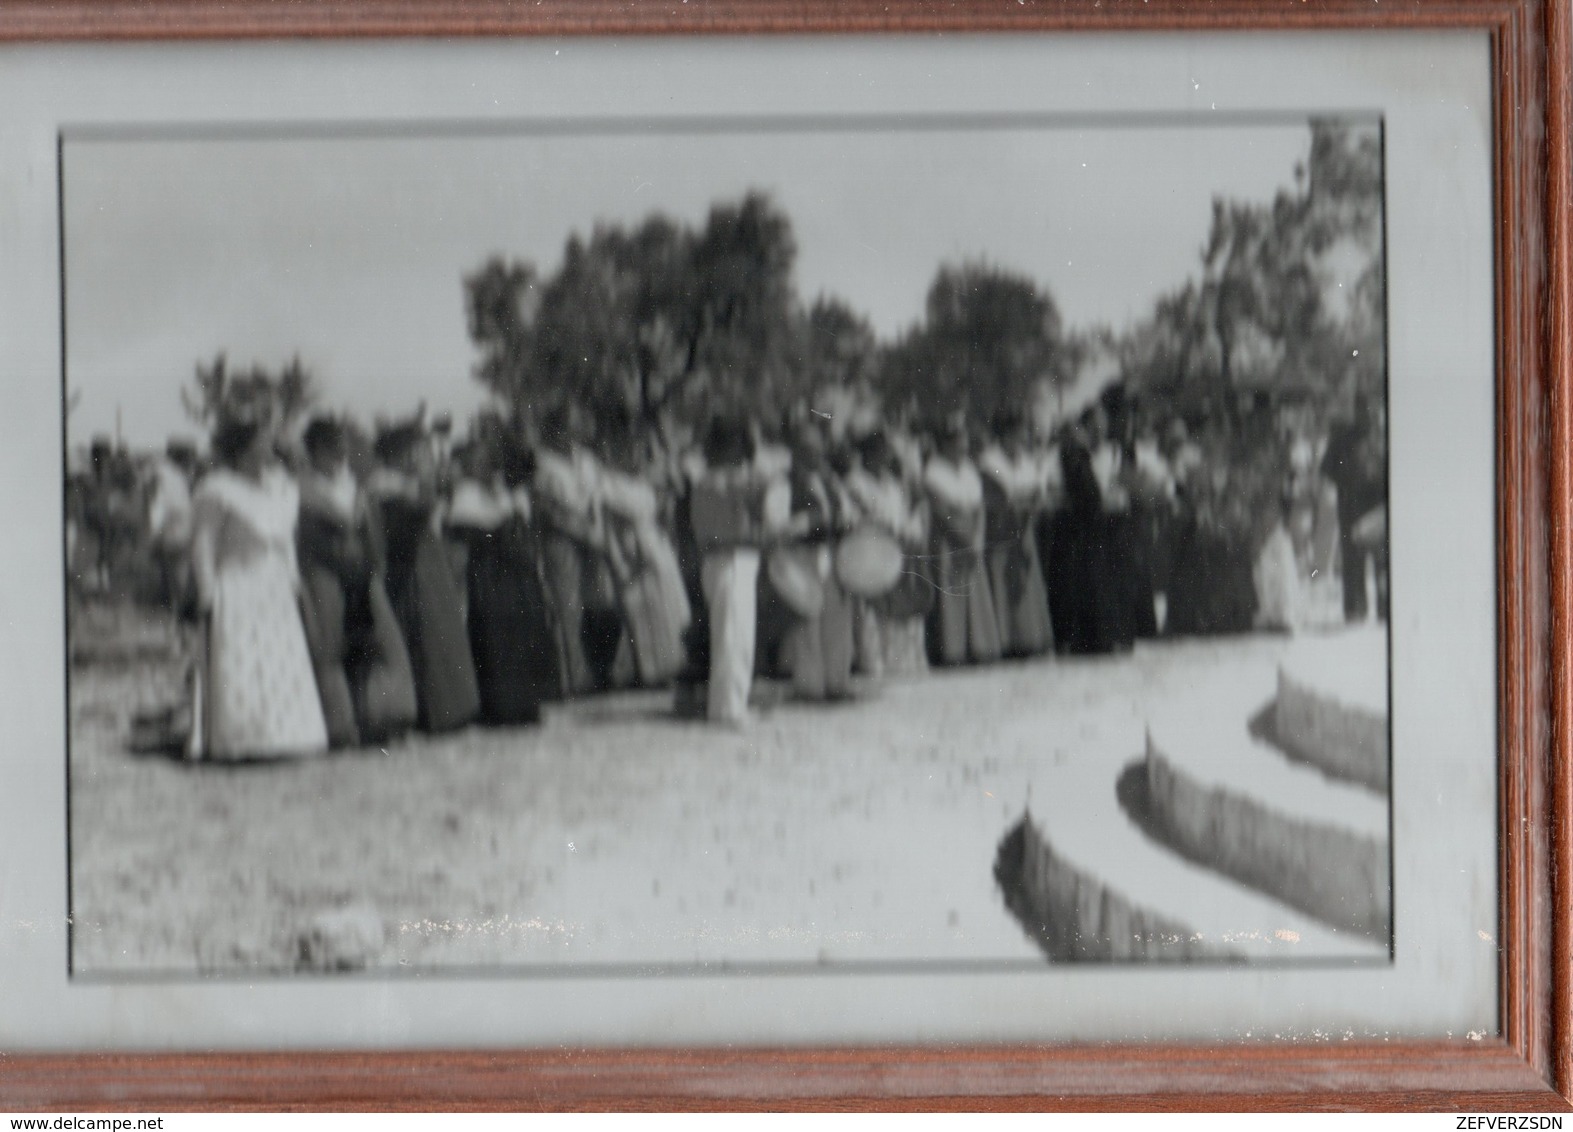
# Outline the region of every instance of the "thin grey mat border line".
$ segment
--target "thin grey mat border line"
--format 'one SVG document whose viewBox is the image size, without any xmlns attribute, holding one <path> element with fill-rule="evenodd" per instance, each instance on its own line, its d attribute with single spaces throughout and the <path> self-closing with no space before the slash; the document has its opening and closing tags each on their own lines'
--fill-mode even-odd
<svg viewBox="0 0 1573 1132">
<path fill-rule="evenodd" d="M 567 979 L 716 978 L 774 976 L 894 976 L 928 974 L 1085 974 L 1159 970 L 1170 971 L 1268 970 L 1290 972 L 1326 970 L 1379 970 L 1394 966 L 1391 958 L 1350 956 L 1346 958 L 1274 959 L 1252 961 L 1221 959 L 1164 963 L 1140 960 L 1061 963 L 1027 960 L 924 960 L 816 962 L 758 962 L 673 964 L 615 963 L 516 964 L 509 966 L 463 965 L 336 971 L 331 970 L 229 969 L 207 973 L 178 970 L 156 970 L 96 973 L 72 972 L 70 982 L 81 985 L 225 983 L 314 979 L 388 983 L 426 980 Z"/>
<path fill-rule="evenodd" d="M 1332 108 L 1328 109 L 1263 110 L 942 112 L 919 114 L 896 112 L 886 114 L 629 116 L 400 119 L 389 121 L 351 119 L 199 122 L 61 123 L 57 129 L 64 141 L 123 143 L 170 141 L 323 140 L 401 140 L 555 136 L 624 136 L 672 134 L 923 132 L 990 131 L 1041 129 L 1239 128 L 1252 126 L 1299 125 L 1316 118 L 1382 122 L 1383 111 L 1367 108 Z"/>
</svg>

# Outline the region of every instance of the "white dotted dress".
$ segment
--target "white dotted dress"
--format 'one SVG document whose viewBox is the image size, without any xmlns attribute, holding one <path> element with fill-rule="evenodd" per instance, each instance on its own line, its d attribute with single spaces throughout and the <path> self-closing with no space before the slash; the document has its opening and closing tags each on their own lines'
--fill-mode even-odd
<svg viewBox="0 0 1573 1132">
<path fill-rule="evenodd" d="M 269 469 L 258 482 L 225 470 L 216 470 L 204 479 L 193 497 L 193 565 L 212 597 L 204 700 L 205 755 L 214 759 L 279 758 L 321 753 L 327 749 L 326 727 L 298 603 L 295 531 L 299 508 L 299 489 L 282 469 Z"/>
</svg>

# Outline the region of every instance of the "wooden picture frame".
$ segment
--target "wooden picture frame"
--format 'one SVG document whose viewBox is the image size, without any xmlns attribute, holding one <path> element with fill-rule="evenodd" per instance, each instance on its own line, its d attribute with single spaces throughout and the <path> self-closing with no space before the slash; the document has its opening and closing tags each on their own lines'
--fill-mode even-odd
<svg viewBox="0 0 1573 1132">
<path fill-rule="evenodd" d="M 1184 1110 L 1336 1108 L 1562 1109 L 1573 1096 L 1573 1013 L 1570 938 L 1573 910 L 1573 524 L 1573 319 L 1570 167 L 1571 0 L 1420 0 L 1390 5 L 1364 0 L 1039 0 L 1022 5 L 976 0 L 887 5 L 876 0 L 728 0 L 672 6 L 565 0 L 518 6 L 502 0 L 341 0 L 313 5 L 263 0 L 5 0 L 0 6 L 2 42 L 392 36 L 658 35 L 1069 30 L 1468 29 L 1490 33 L 1494 63 L 1497 278 L 1501 1034 L 1484 1040 L 1233 1046 L 954 1047 L 609 1051 L 42 1055 L 0 1055 L 0 1109 L 780 1109 L 993 1109 L 1020 1108 Z"/>
</svg>

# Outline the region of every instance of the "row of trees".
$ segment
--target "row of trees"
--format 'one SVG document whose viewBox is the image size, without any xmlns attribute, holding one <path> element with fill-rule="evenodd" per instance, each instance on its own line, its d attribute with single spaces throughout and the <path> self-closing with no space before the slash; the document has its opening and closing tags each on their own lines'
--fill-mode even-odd
<svg viewBox="0 0 1573 1132">
<path fill-rule="evenodd" d="M 880 343 L 866 318 L 839 298 L 821 297 L 805 306 L 792 285 L 796 248 L 789 218 L 763 194 L 751 193 L 738 203 L 716 205 L 701 228 L 688 228 L 657 214 L 635 228 L 599 225 L 588 239 L 570 238 L 561 268 L 546 278 L 531 264 L 494 258 L 464 280 L 471 337 L 481 354 L 475 375 L 525 422 L 567 400 L 577 400 L 602 422 L 619 422 L 636 433 L 669 444 L 691 433 L 697 422 L 714 411 L 743 409 L 770 418 L 797 404 L 878 403 L 893 411 L 969 409 L 986 414 L 1002 405 L 1023 403 L 1040 382 L 1064 382 L 1072 376 L 1071 352 L 1052 299 L 1026 278 L 980 264 L 942 268 L 930 289 L 925 321 L 894 343 Z"/>
<path fill-rule="evenodd" d="M 494 258 L 465 280 L 471 336 L 481 356 L 475 374 L 523 421 L 566 399 L 578 400 L 602 421 L 620 421 L 641 435 L 675 440 L 709 411 L 742 407 L 770 417 L 792 403 L 869 403 L 897 416 L 965 409 L 982 418 L 1003 407 L 1026 408 L 1075 384 L 1100 353 L 1131 388 L 1192 418 L 1215 414 L 1243 389 L 1328 405 L 1352 383 L 1379 392 L 1385 375 L 1381 141 L 1378 129 L 1337 120 L 1316 120 L 1307 165 L 1296 170 L 1296 185 L 1266 204 L 1218 199 L 1196 275 L 1158 301 L 1152 315 L 1119 334 L 1100 327 L 1070 333 L 1047 289 L 1028 277 L 979 261 L 942 266 L 931 284 L 922 319 L 892 341 L 879 341 L 864 317 L 838 298 L 801 303 L 791 281 L 796 250 L 789 219 L 763 194 L 716 206 L 697 230 L 655 215 L 633 230 L 608 224 L 569 240 L 561 269 L 545 278 L 530 264 Z"/>
<path fill-rule="evenodd" d="M 964 409 L 980 420 L 1005 407 L 1024 409 L 1076 384 L 1097 356 L 1137 393 L 1147 392 L 1189 418 L 1210 415 L 1241 389 L 1290 394 L 1326 405 L 1352 381 L 1379 391 L 1384 375 L 1381 143 L 1377 130 L 1328 119 L 1312 123 L 1312 150 L 1293 187 L 1266 204 L 1218 199 L 1195 276 L 1159 300 L 1150 316 L 1119 334 L 1102 327 L 1071 333 L 1047 289 L 1030 278 L 981 261 L 939 267 L 920 319 L 893 340 L 880 340 L 865 317 L 838 297 L 802 302 L 794 287 L 795 242 L 789 217 L 763 193 L 716 205 L 699 227 L 654 214 L 636 226 L 603 225 L 568 240 L 561 265 L 548 275 L 531 263 L 495 256 L 463 279 L 469 332 L 478 355 L 473 375 L 493 393 L 501 413 L 528 429 L 546 412 L 571 400 L 641 443 L 664 450 L 683 443 L 713 411 L 741 409 L 769 419 L 796 405 L 869 407 L 897 417 L 926 417 Z M 297 358 L 279 372 L 230 370 L 222 357 L 201 366 L 184 399 L 192 420 L 207 424 L 227 406 L 273 397 L 288 416 L 310 404 L 315 386 Z"/>
<path fill-rule="evenodd" d="M 1217 402 L 1219 393 L 1243 388 L 1275 392 L 1326 405 L 1352 386 L 1380 395 L 1385 379 L 1385 281 L 1383 243 L 1383 171 L 1380 129 L 1336 120 L 1314 121 L 1308 166 L 1296 170 L 1296 186 L 1268 204 L 1215 200 L 1211 229 L 1198 274 L 1159 300 L 1152 314 L 1111 343 L 1121 373 L 1136 386 L 1153 392 L 1192 415 Z"/>
</svg>

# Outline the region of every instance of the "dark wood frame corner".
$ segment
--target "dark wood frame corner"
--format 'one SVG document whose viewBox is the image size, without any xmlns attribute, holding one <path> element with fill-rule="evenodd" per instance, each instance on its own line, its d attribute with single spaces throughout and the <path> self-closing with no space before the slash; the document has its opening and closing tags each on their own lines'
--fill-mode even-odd
<svg viewBox="0 0 1573 1132">
<path fill-rule="evenodd" d="M 1565 1109 L 1573 1095 L 1573 1003 L 1570 999 L 1570 925 L 1573 915 L 1573 420 L 1570 207 L 1570 10 L 1573 0 L 1115 0 L 911 0 L 714 0 L 679 6 L 576 0 L 517 5 L 505 0 L 144 0 L 0 0 L 0 42 L 378 36 L 478 36 L 1079 30 L 1464 28 L 1490 32 L 1494 57 L 1496 137 L 1500 743 L 1501 751 L 1501 1035 L 1480 1041 L 1277 1046 L 1028 1046 L 720 1050 L 0 1056 L 0 1109 L 698 1109 L 960 1109 L 1037 1108 L 1182 1110 L 1330 1108 Z"/>
</svg>

